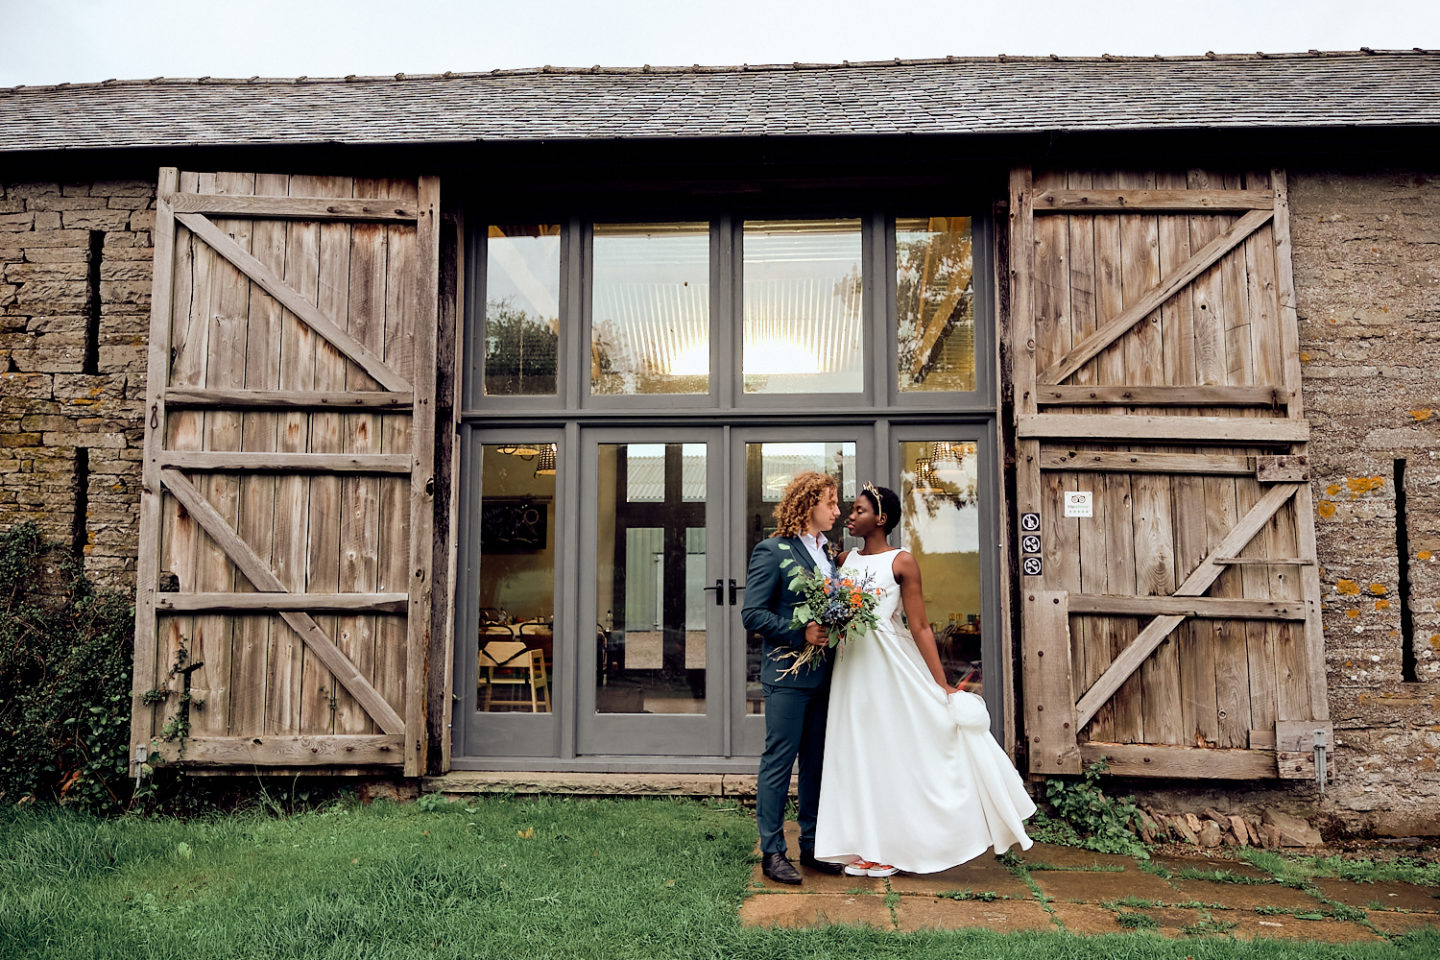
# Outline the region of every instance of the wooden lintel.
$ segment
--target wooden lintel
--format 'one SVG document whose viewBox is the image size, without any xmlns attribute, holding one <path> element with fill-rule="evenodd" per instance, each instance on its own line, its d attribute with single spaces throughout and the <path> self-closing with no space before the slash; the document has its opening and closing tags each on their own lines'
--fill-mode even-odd
<svg viewBox="0 0 1440 960">
<path fill-rule="evenodd" d="M 283 306 L 388 390 L 399 392 L 411 392 L 413 388 L 410 382 L 332 320 L 267 266 L 254 257 L 202 214 L 176 214 L 175 218 L 243 274 L 271 295 Z"/>
<path fill-rule="evenodd" d="M 180 766 L 252 766 L 303 765 L 307 767 L 324 764 L 401 765 L 402 735 L 362 735 L 275 736 L 194 738 L 184 741 L 183 755 L 166 760 Z"/>
<path fill-rule="evenodd" d="M 1289 444 L 1307 442 L 1309 431 L 1307 421 L 1284 418 L 1212 417 L 1151 415 L 1053 414 L 1018 416 L 1017 430 L 1019 438 L 1068 438 L 1076 441 L 1093 440 L 1134 440 L 1159 441 L 1171 444 L 1216 443 L 1244 443 Z"/>
<path fill-rule="evenodd" d="M 1274 196 L 1270 190 L 1107 189 L 1085 188 L 1044 190 L 1036 194 L 1034 201 L 1034 214 L 1061 213 L 1113 213 L 1136 212 L 1194 213 L 1205 214 L 1224 211 L 1269 210 L 1274 208 Z"/>
<path fill-rule="evenodd" d="M 1248 237 L 1272 218 L 1274 210 L 1253 210 L 1238 220 L 1225 231 L 1194 254 L 1171 275 L 1141 295 L 1135 303 L 1107 322 L 1037 377 L 1037 384 L 1057 384 L 1077 371 L 1141 320 L 1153 312 L 1226 254 L 1237 247 Z"/>
<path fill-rule="evenodd" d="M 1255 472 L 1255 458 L 1246 456 L 1119 452 L 1113 451 L 1076 451 L 1047 445 L 1041 450 L 1040 469 L 1044 471 L 1151 473 L 1198 475 L 1246 476 Z"/>
<path fill-rule="evenodd" d="M 1086 765 L 1103 757 L 1107 760 L 1108 774 L 1115 776 L 1145 776 L 1206 779 L 1272 779 L 1277 777 L 1276 753 L 1270 750 L 1208 748 L 1090 741 L 1080 745 L 1081 757 Z"/>
<path fill-rule="evenodd" d="M 1267 407 L 1281 410 L 1288 405 L 1289 395 L 1283 388 L 1262 386 L 1200 386 L 1180 387 L 1158 386 L 1092 386 L 1054 385 L 1036 387 L 1037 403 L 1041 406 L 1165 406 L 1188 407 Z"/>
<path fill-rule="evenodd" d="M 161 466 L 206 472 L 253 472 L 407 474 L 411 472 L 412 458 L 406 454 L 277 453 L 263 451 L 168 451 L 159 455 Z"/>
<path fill-rule="evenodd" d="M 1203 619 L 1303 620 L 1308 612 L 1304 600 L 1285 601 L 1198 597 L 1104 595 L 1100 594 L 1069 594 L 1069 610 L 1070 614 L 1091 614 L 1148 617 L 1168 614 Z"/>
<path fill-rule="evenodd" d="M 269 593 L 287 592 L 283 582 L 199 492 L 184 474 L 173 468 L 160 468 L 161 482 L 257 590 Z M 297 611 L 281 611 L 280 616 L 301 638 L 305 644 L 334 676 L 355 697 L 384 733 L 404 733 L 405 723 L 395 709 L 386 701 L 308 613 Z"/>
<path fill-rule="evenodd" d="M 315 612 L 404 614 L 407 608 L 408 595 L 403 593 L 336 593 L 314 594 L 264 592 L 242 593 L 209 592 L 205 593 L 164 593 L 157 595 L 156 608 L 163 612 L 200 612 L 277 613 L 281 611 L 308 611 Z"/>
<path fill-rule="evenodd" d="M 416 221 L 418 208 L 402 201 L 371 198 L 320 198 L 174 193 L 166 197 L 176 212 L 246 218 L 367 221 Z"/>
<path fill-rule="evenodd" d="M 277 410 L 337 410 L 358 409 L 401 412 L 410 410 L 413 405 L 413 394 L 382 391 L 330 391 L 175 389 L 165 390 L 165 403 L 172 408 L 272 409 Z"/>
<path fill-rule="evenodd" d="M 1197 597 L 1205 593 L 1226 567 L 1215 562 L 1217 557 L 1230 557 L 1238 554 L 1270 519 L 1301 487 L 1296 484 L 1281 484 L 1273 487 L 1241 518 L 1173 593 L 1175 597 Z M 1108 700 L 1186 617 L 1163 613 L 1146 625 L 1085 693 L 1076 706 L 1077 722 L 1083 727 Z"/>
</svg>

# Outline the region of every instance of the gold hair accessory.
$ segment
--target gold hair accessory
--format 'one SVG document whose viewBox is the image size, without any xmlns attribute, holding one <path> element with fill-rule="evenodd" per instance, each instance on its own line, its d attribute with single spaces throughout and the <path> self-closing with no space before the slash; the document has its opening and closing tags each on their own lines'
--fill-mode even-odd
<svg viewBox="0 0 1440 960">
<path fill-rule="evenodd" d="M 876 507 L 877 523 L 883 524 L 885 520 L 885 516 L 882 505 L 883 502 L 878 489 L 871 481 L 865 481 L 862 486 L 862 492 L 868 493 L 873 497 Z"/>
</svg>

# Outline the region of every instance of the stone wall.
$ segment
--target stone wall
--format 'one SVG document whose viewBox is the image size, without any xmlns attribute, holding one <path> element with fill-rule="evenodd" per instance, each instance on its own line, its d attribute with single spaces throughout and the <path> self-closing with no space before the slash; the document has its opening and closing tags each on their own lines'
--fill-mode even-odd
<svg viewBox="0 0 1440 960">
<path fill-rule="evenodd" d="M 82 549 L 87 572 L 99 583 L 132 590 L 138 537 L 137 522 L 148 321 L 155 191 L 153 183 L 127 180 L 72 184 L 42 183 L 0 183 L 0 527 L 32 519 L 51 537 Z"/>
<path fill-rule="evenodd" d="M 1337 745 L 1337 782 L 1321 807 L 1354 827 L 1401 834 L 1440 834 L 1440 571 L 1440 262 L 1440 170 L 1359 174 L 1328 171 L 1295 173 L 1291 178 L 1292 227 L 1305 407 L 1312 427 L 1311 462 L 1323 594 L 1328 680 Z M 1409 606 L 1413 665 L 1405 664 L 1402 608 Z M 1395 486 L 1399 461 L 1403 462 L 1403 491 Z M 1408 576 L 1402 582 L 1402 548 Z"/>
</svg>

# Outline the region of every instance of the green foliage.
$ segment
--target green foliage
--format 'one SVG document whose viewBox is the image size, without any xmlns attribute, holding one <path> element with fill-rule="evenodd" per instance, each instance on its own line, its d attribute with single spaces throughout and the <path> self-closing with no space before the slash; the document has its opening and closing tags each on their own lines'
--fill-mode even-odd
<svg viewBox="0 0 1440 960">
<path fill-rule="evenodd" d="M 1110 797 L 1100 788 L 1099 779 L 1108 769 L 1103 757 L 1087 767 L 1080 779 L 1052 777 L 1046 782 L 1046 798 L 1050 810 L 1038 813 L 1032 821 L 1030 835 L 1036 840 L 1084 848 L 1098 852 L 1127 855 L 1148 860 L 1149 852 L 1133 830 L 1143 815 L 1131 797 Z"/>
<path fill-rule="evenodd" d="M 122 809 L 129 800 L 128 749 L 134 610 L 129 598 L 116 593 L 95 591 L 63 548 L 45 542 L 35 525 L 27 522 L 0 533 L 0 738 L 7 747 L 0 755 L 0 802 L 55 800 L 90 812 L 105 813 Z M 61 574 L 57 593 L 45 593 L 41 588 L 55 579 L 45 574 L 57 571 Z"/>
<path fill-rule="evenodd" d="M 1158 927 L 1158 921 L 1150 915 L 1140 912 L 1121 912 L 1116 914 L 1115 919 L 1117 924 L 1128 929 L 1139 930 L 1154 929 Z"/>
</svg>

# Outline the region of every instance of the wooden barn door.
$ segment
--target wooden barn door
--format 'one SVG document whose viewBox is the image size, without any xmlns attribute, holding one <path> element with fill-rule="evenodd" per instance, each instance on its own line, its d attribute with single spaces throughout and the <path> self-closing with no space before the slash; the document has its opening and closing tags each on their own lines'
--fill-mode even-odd
<svg viewBox="0 0 1440 960">
<path fill-rule="evenodd" d="M 1017 462 L 1016 542 L 1021 554 L 1022 671 L 1026 746 L 1032 773 L 1073 773 L 1103 754 L 1114 774 L 1212 778 L 1313 777 L 1316 733 L 1329 737 L 1311 492 L 1308 475 L 1284 172 L 1017 172 L 1011 180 L 1012 291 Z"/>
<path fill-rule="evenodd" d="M 417 776 L 424 760 L 424 657 L 429 631 L 433 481 L 438 179 L 381 180 L 244 173 L 185 174 L 167 167 L 159 180 L 138 570 L 132 743 L 189 766 L 271 766 L 359 770 L 393 766 Z"/>
</svg>

